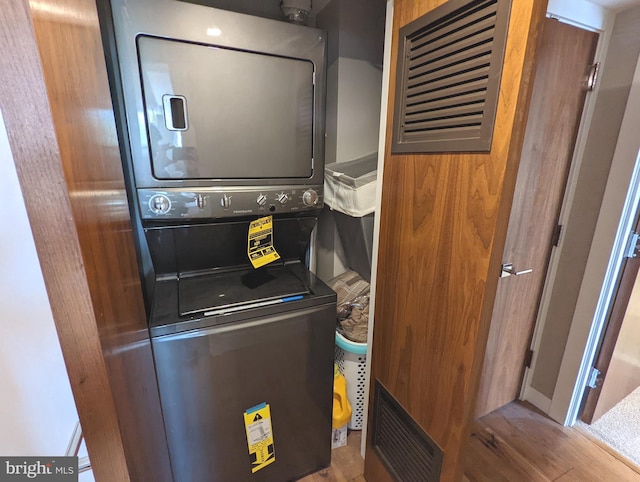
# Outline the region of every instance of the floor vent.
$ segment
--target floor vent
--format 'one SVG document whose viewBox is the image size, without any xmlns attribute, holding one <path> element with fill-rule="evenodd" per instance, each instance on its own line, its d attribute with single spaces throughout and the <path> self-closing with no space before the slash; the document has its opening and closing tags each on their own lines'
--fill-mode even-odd
<svg viewBox="0 0 640 482">
<path fill-rule="evenodd" d="M 392 143 L 392 153 L 490 151 L 511 6 L 511 0 L 450 0 L 400 29 Z"/>
<path fill-rule="evenodd" d="M 390 473 L 397 482 L 439 482 L 443 456 L 443 451 L 411 417 L 402 407 L 396 399 L 376 379 L 375 383 L 371 441 L 374 449 Z"/>
</svg>

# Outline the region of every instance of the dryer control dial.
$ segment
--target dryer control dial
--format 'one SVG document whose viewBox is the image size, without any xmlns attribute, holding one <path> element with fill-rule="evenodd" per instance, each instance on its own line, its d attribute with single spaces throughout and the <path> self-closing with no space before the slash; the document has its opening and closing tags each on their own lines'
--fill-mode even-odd
<svg viewBox="0 0 640 482">
<path fill-rule="evenodd" d="M 232 196 L 225 194 L 221 197 L 220 203 L 223 208 L 229 208 L 231 205 L 231 200 Z"/>
<path fill-rule="evenodd" d="M 276 195 L 276 200 L 282 205 L 286 204 L 289 200 L 290 199 L 288 194 L 283 192 L 281 193 Z"/>
<path fill-rule="evenodd" d="M 267 196 L 262 193 L 261 193 L 257 196 L 256 201 L 256 202 L 259 206 L 263 206 L 266 204 L 267 200 Z"/>
<path fill-rule="evenodd" d="M 171 208 L 171 201 L 166 195 L 162 194 L 156 194 L 151 197 L 148 204 L 150 209 L 154 214 L 159 215 L 166 214 Z"/>
<path fill-rule="evenodd" d="M 302 198 L 304 205 L 309 206 L 309 207 L 317 205 L 319 197 L 317 192 L 312 189 L 306 190 L 303 194 Z"/>
<path fill-rule="evenodd" d="M 199 209 L 203 209 L 206 207 L 209 196 L 203 195 L 198 193 L 195 197 L 195 201 L 197 206 Z"/>
</svg>

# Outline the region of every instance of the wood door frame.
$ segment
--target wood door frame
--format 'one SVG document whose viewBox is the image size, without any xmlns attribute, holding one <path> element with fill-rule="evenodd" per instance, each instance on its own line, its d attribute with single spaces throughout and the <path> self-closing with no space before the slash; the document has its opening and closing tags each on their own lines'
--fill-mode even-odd
<svg viewBox="0 0 640 482">
<path fill-rule="evenodd" d="M 375 301 L 377 281 L 377 273 L 380 230 L 380 218 L 382 191 L 382 181 L 384 174 L 384 156 L 386 144 L 386 121 L 388 113 L 389 97 L 390 93 L 389 87 L 391 68 L 391 49 L 395 0 L 386 0 L 385 25 L 382 84 L 381 89 L 381 100 L 377 173 L 376 198 L 373 235 L 369 316 L 367 337 L 368 353 L 365 364 L 365 384 L 363 422 L 361 445 L 361 454 L 364 459 L 366 451 L 369 413 L 369 406 L 371 379 L 371 349 L 373 342 L 373 335 L 375 319 Z"/>
</svg>

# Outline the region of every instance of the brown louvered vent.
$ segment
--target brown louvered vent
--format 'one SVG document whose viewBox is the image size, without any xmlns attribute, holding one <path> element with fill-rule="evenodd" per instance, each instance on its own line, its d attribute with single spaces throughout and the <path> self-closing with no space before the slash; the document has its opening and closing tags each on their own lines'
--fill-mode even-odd
<svg viewBox="0 0 640 482">
<path fill-rule="evenodd" d="M 371 442 L 374 449 L 389 472 L 397 482 L 439 482 L 443 456 L 443 451 L 413 419 L 383 386 L 377 379 L 375 382 Z"/>
<path fill-rule="evenodd" d="M 400 30 L 393 133 L 392 140 L 392 153 L 490 151 L 511 6 L 511 0 L 451 0 L 407 25 Z"/>
</svg>

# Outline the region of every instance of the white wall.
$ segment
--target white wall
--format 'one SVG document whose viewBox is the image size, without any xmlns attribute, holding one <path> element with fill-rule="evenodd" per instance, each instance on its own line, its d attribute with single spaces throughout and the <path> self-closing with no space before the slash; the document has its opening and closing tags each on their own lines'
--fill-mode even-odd
<svg viewBox="0 0 640 482">
<path fill-rule="evenodd" d="M 601 6 L 593 4 L 587 0 L 549 0 L 547 14 L 563 20 L 564 22 L 590 30 L 604 31 L 606 26 L 609 11 Z"/>
<path fill-rule="evenodd" d="M 340 57 L 336 61 L 339 74 L 337 90 L 338 100 L 338 108 L 336 141 L 336 161 L 341 162 L 353 160 L 378 151 L 380 106 L 382 77 L 382 69 L 365 60 Z"/>
<path fill-rule="evenodd" d="M 2 326 L 0 341 L 0 378 L 2 385 L 0 400 L 0 454 L 8 456 L 31 456 L 64 455 L 78 417 L 62 355 L 38 259 L 1 113 L 0 114 L 0 190 L 3 194 L 3 202 L 0 208 L 0 288 L 0 319 Z"/>
<path fill-rule="evenodd" d="M 371 0 L 333 0 L 324 3 L 317 16 L 317 26 L 328 31 L 325 163 L 342 162 L 357 159 L 377 151 L 379 140 L 379 123 L 382 77 L 381 59 L 382 55 L 384 19 L 383 0 L 367 3 Z M 348 261 L 332 214 L 327 207 L 320 216 L 317 229 L 316 248 L 317 257 L 316 274 L 326 282 L 347 270 Z"/>
</svg>

